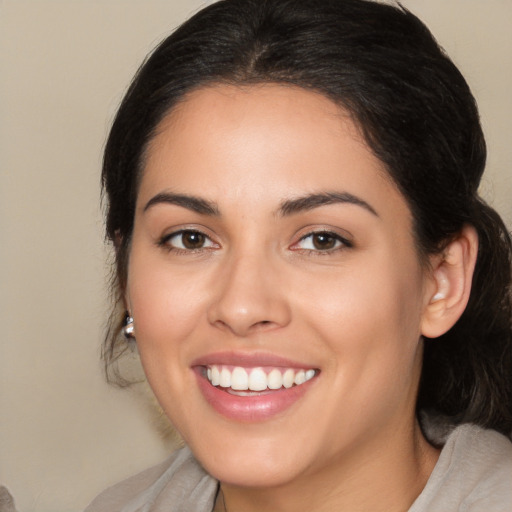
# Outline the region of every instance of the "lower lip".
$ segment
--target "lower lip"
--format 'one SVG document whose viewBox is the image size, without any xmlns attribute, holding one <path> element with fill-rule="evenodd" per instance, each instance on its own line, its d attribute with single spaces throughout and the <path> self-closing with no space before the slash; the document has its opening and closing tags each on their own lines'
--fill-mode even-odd
<svg viewBox="0 0 512 512">
<path fill-rule="evenodd" d="M 260 422 L 270 419 L 286 410 L 298 401 L 309 389 L 316 379 L 316 377 L 300 385 L 273 391 L 268 391 L 263 394 L 256 394 L 252 396 L 241 397 L 236 395 L 231 394 L 210 384 L 206 377 L 202 375 L 201 369 L 196 367 L 195 372 L 199 387 L 203 395 L 209 404 L 220 414 L 229 419 L 244 422 Z"/>
</svg>

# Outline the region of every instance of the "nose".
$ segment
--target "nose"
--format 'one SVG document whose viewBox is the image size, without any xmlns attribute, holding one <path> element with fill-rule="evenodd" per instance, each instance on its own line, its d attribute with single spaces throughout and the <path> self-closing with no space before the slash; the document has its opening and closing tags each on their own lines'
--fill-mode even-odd
<svg viewBox="0 0 512 512">
<path fill-rule="evenodd" d="M 214 295 L 208 313 L 208 319 L 211 324 L 219 328 L 227 330 L 240 337 L 245 337 L 257 332 L 267 331 L 286 326 L 290 321 L 291 313 L 283 280 L 275 264 L 272 264 L 271 258 L 266 257 L 260 253 L 235 256 L 225 263 L 221 272 L 216 277 Z"/>
</svg>

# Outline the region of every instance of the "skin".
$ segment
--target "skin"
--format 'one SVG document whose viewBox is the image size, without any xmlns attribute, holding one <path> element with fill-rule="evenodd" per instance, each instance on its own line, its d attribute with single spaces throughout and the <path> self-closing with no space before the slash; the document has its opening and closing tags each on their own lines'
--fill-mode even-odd
<svg viewBox="0 0 512 512">
<path fill-rule="evenodd" d="M 195 90 L 165 118 L 150 145 L 140 186 L 129 264 L 126 303 L 135 320 L 137 343 L 148 380 L 165 412 L 208 472 L 220 480 L 227 510 L 262 511 L 390 511 L 407 510 L 424 487 L 439 454 L 423 437 L 414 413 L 422 356 L 421 336 L 428 309 L 437 288 L 434 275 L 421 264 L 414 243 L 410 210 L 378 159 L 370 151 L 350 117 L 326 97 L 294 87 L 264 85 L 241 88 L 221 85 Z M 275 354 L 320 370 L 305 394 L 288 409 L 264 421 L 246 422 L 226 418 L 209 405 L 198 386 L 192 362 L 204 355 L 220 351 Z M 360 203 L 336 202 L 291 212 L 281 212 L 283 203 L 312 194 L 341 193 L 360 199 Z M 188 205 L 151 199 L 169 193 L 198 197 L 214 206 L 215 212 L 197 212 Z M 201 231 L 207 238 L 195 249 L 180 248 L 182 229 Z M 335 246 L 327 249 L 313 245 L 315 231 L 329 232 Z"/>
</svg>

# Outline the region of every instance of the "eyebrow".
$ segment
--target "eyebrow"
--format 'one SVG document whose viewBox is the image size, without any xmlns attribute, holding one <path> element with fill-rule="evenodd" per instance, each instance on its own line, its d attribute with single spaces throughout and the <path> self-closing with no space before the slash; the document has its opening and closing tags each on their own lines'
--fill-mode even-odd
<svg viewBox="0 0 512 512">
<path fill-rule="evenodd" d="M 187 209 L 202 215 L 215 216 L 220 216 L 220 212 L 218 206 L 213 202 L 204 199 L 189 195 L 166 192 L 163 192 L 156 195 L 148 201 L 144 207 L 143 212 L 145 212 L 152 207 L 159 204 L 170 204 L 179 206 Z"/>
<path fill-rule="evenodd" d="M 282 202 L 278 210 L 279 214 L 283 216 L 287 216 L 306 211 L 326 205 L 341 203 L 353 204 L 364 208 L 375 216 L 380 217 L 375 209 L 365 201 L 352 194 L 345 192 L 323 192 L 299 197 Z M 215 216 L 220 216 L 220 212 L 216 203 L 204 199 L 189 195 L 163 192 L 156 195 L 148 201 L 144 207 L 143 212 L 158 204 L 173 204 L 190 210 L 202 215 Z"/>
<path fill-rule="evenodd" d="M 356 205 L 365 209 L 375 216 L 380 217 L 376 211 L 372 206 L 362 199 L 352 194 L 345 192 L 326 192 L 320 193 L 312 194 L 284 201 L 279 208 L 279 213 L 283 216 L 287 216 L 306 211 L 322 206 L 331 204 L 346 203 Z"/>
</svg>

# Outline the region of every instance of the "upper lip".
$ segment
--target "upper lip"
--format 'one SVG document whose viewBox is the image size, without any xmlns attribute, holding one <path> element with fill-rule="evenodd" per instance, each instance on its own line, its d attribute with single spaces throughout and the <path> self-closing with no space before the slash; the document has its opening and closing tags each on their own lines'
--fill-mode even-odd
<svg viewBox="0 0 512 512">
<path fill-rule="evenodd" d="M 279 367 L 303 369 L 316 368 L 309 363 L 304 363 L 274 354 L 268 353 L 249 353 L 229 351 L 217 352 L 204 355 L 199 357 L 193 361 L 191 366 L 229 365 L 249 368 L 258 367 Z"/>
</svg>

